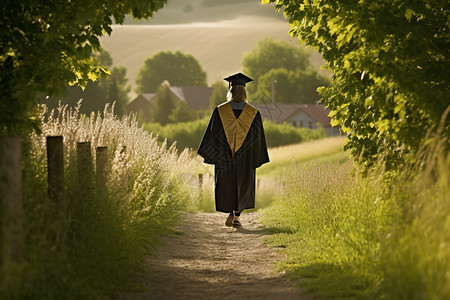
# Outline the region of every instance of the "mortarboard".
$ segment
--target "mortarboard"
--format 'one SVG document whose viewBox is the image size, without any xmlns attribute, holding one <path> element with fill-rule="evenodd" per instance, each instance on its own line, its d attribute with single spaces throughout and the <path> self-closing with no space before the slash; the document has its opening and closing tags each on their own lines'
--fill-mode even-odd
<svg viewBox="0 0 450 300">
<path fill-rule="evenodd" d="M 254 80 L 245 75 L 241 73 L 238 73 L 223 79 L 229 82 L 229 86 L 238 85 L 243 85 L 245 88 L 246 83 L 249 82 L 253 81 Z"/>
</svg>

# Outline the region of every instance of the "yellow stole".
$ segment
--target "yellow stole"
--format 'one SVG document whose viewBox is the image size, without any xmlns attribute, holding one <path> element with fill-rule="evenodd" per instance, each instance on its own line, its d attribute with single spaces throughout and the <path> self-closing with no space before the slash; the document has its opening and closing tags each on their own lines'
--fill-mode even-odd
<svg viewBox="0 0 450 300">
<path fill-rule="evenodd" d="M 232 153 L 233 158 L 236 151 L 237 152 L 242 145 L 247 135 L 253 121 L 257 113 L 257 109 L 247 103 L 241 113 L 237 119 L 236 118 L 231 106 L 231 102 L 227 102 L 217 107 L 220 116 L 225 134 Z"/>
</svg>

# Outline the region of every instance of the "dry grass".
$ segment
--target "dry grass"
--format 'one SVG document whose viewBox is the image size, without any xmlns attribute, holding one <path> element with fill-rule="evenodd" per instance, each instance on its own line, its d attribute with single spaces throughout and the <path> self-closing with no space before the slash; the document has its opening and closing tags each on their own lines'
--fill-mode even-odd
<svg viewBox="0 0 450 300">
<path fill-rule="evenodd" d="M 4 269 L 0 280 L 0 299 L 57 299 L 61 298 L 68 299 L 100 299 L 102 295 L 126 286 L 130 277 L 140 265 L 144 255 L 153 249 L 158 242 L 160 234 L 167 231 L 177 220 L 186 205 L 191 189 L 188 185 L 196 179 L 192 172 L 194 161 L 187 149 L 179 155 L 174 147 L 168 147 L 166 143 L 160 143 L 138 125 L 135 119 L 127 117 L 119 118 L 115 116 L 112 107 L 106 107 L 103 114 L 79 115 L 79 106 L 75 108 L 60 106 L 56 113 L 50 113 L 44 109 L 42 113 L 42 134 L 32 134 L 24 143 L 29 151 L 23 159 L 23 185 L 24 228 L 26 243 L 23 254 L 24 262 Z M 80 187 L 76 149 L 77 142 L 91 142 L 91 151 L 95 160 L 95 146 L 107 146 L 109 156 L 107 189 L 96 188 L 93 171 L 82 174 L 87 182 Z M 47 191 L 46 137 L 50 135 L 62 135 L 64 146 L 64 197 L 55 203 L 49 199 Z"/>
</svg>

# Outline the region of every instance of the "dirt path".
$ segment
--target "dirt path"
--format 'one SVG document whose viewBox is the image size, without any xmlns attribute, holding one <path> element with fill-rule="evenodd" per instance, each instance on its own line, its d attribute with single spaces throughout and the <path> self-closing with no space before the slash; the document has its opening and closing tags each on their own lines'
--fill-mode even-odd
<svg viewBox="0 0 450 300">
<path fill-rule="evenodd" d="M 274 263 L 282 258 L 281 254 L 277 253 L 276 249 L 267 247 L 262 244 L 262 238 L 266 235 L 258 221 L 259 213 L 245 213 L 240 217 L 244 228 L 236 229 L 224 226 L 226 215 L 218 213 L 186 213 L 182 222 L 177 228 L 183 234 L 165 238 L 163 243 L 158 249 L 158 255 L 147 258 L 145 268 L 149 270 L 147 274 L 141 275 L 138 279 L 139 283 L 147 288 L 147 291 L 139 293 L 129 293 L 121 295 L 119 299 L 220 299 L 313 299 L 309 297 L 300 296 L 299 291 L 292 288 L 292 284 L 281 274 L 274 271 Z"/>
</svg>

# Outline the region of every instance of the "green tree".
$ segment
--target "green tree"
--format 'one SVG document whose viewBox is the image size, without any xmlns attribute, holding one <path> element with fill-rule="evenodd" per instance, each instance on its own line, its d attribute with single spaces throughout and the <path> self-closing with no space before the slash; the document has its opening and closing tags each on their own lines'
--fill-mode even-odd
<svg viewBox="0 0 450 300">
<path fill-rule="evenodd" d="M 187 105 L 185 101 L 178 101 L 175 106 L 170 115 L 169 116 L 169 121 L 172 123 L 187 122 L 192 121 L 195 119 L 195 115 L 191 108 Z"/>
<path fill-rule="evenodd" d="M 27 1 L 3 0 L 0 9 L 0 79 L 0 131 L 12 134 L 39 127 L 39 121 L 31 114 L 38 100 L 37 96 L 39 92 L 49 95 L 53 95 L 64 90 L 66 84 L 77 84 L 83 87 L 90 81 L 94 80 L 98 77 L 110 73 L 90 54 L 100 48 L 99 37 L 106 33 L 111 34 L 113 20 L 119 24 L 123 22 L 125 15 L 130 14 L 136 18 L 148 18 L 165 4 L 167 0 L 131 0 L 117 1 L 95 0 L 90 1 L 50 0 L 46 1 L 34 0 Z"/>
<path fill-rule="evenodd" d="M 129 100 L 128 94 L 132 88 L 127 83 L 128 79 L 126 77 L 127 68 L 120 66 L 113 66 L 113 61 L 110 53 L 103 48 L 100 48 L 100 50 L 93 54 L 101 63 L 104 66 L 108 67 L 111 71 L 111 75 L 88 84 L 86 90 L 90 86 L 99 85 L 99 93 L 88 98 L 87 98 L 85 102 L 90 102 L 94 108 L 86 113 L 93 111 L 102 111 L 106 103 L 111 103 L 115 102 L 115 113 L 120 116 L 125 113 L 125 107 Z"/>
<path fill-rule="evenodd" d="M 227 85 L 222 81 L 217 81 L 212 85 L 213 89 L 210 99 L 210 108 L 211 110 L 215 108 L 218 105 L 226 101 L 226 97 L 228 89 L 227 90 Z"/>
<path fill-rule="evenodd" d="M 174 52 L 170 51 L 161 51 L 146 59 L 143 65 L 140 69 L 136 78 L 137 92 L 140 93 L 147 93 L 154 92 L 162 82 L 166 80 L 173 86 L 206 86 L 206 75 L 196 58 L 189 54 L 185 54 L 179 51 Z"/>
<path fill-rule="evenodd" d="M 89 115 L 92 112 L 103 111 L 106 104 L 115 102 L 115 113 L 121 116 L 125 111 L 125 106 L 128 101 L 128 93 L 131 88 L 127 85 L 126 72 L 126 68 L 121 66 L 116 67 L 112 67 L 113 62 L 109 52 L 100 47 L 100 50 L 92 55 L 101 63 L 101 65 L 110 69 L 110 75 L 107 77 L 100 78 L 94 82 L 89 82 L 83 90 L 80 86 L 72 86 L 66 85 L 67 87 L 66 95 L 62 97 L 52 97 L 43 101 L 50 109 L 57 108 L 60 102 L 64 105 L 75 106 L 80 99 L 83 99 L 80 109 L 80 113 Z"/>
<path fill-rule="evenodd" d="M 176 106 L 176 103 L 173 95 L 169 89 L 168 85 L 163 83 L 157 88 L 154 105 L 152 112 L 152 121 L 165 125 L 171 122 L 169 117 Z"/>
<path fill-rule="evenodd" d="M 425 142 L 426 132 L 438 124 L 443 112 L 449 105 L 449 84 L 448 80 L 450 39 L 449 3 L 444 0 L 434 0 L 412 1 L 408 0 L 386 1 L 339 1 L 323 0 L 311 1 L 265 0 L 264 3 L 276 1 L 276 9 L 284 9 L 285 16 L 289 18 L 291 28 L 290 33 L 322 54 L 326 61 L 326 67 L 333 72 L 332 84 L 327 88 L 320 89 L 331 111 L 333 125 L 342 125 L 343 130 L 348 133 L 347 147 L 356 158 L 361 157 L 366 164 L 375 162 L 380 149 L 384 149 L 388 156 L 387 163 L 395 166 L 403 151 L 415 151 Z M 444 135 L 449 136 L 449 119 L 444 124 Z"/>
<path fill-rule="evenodd" d="M 283 41 L 275 41 L 271 36 L 260 40 L 254 48 L 242 57 L 243 72 L 253 78 L 255 81 L 248 85 L 248 91 L 253 102 L 262 99 L 270 99 L 272 94 L 272 81 L 276 82 L 274 86 L 275 90 L 275 98 L 277 102 L 290 103 L 313 103 L 319 101 L 319 95 L 316 90 L 316 88 L 328 84 L 328 79 L 318 74 L 311 66 L 309 60 L 309 54 L 304 47 L 294 47 L 287 42 Z"/>
<path fill-rule="evenodd" d="M 128 94 L 132 88 L 127 84 L 128 79 L 126 77 L 126 68 L 122 66 L 116 66 L 111 71 L 110 82 L 108 87 L 107 96 L 107 102 L 111 103 L 115 101 L 115 113 L 120 116 L 124 114 L 126 110 L 125 107 L 129 100 Z"/>
<path fill-rule="evenodd" d="M 278 69 L 273 69 L 258 78 L 258 93 L 255 97 L 271 98 L 272 82 L 274 80 L 274 97 L 276 102 L 281 103 L 303 103 L 301 104 L 315 103 L 319 101 L 319 96 L 317 89 L 322 86 L 329 84 L 329 80 L 323 76 L 319 75 L 316 71 L 311 68 L 304 70 L 288 70 L 284 68 L 276 68 Z"/>
</svg>

